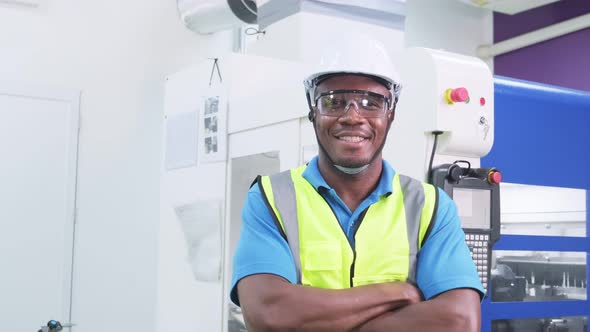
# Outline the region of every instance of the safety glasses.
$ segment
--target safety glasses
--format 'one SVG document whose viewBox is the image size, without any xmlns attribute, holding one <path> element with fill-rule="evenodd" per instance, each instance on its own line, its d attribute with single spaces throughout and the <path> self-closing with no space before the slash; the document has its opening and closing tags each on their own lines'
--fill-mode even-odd
<svg viewBox="0 0 590 332">
<path fill-rule="evenodd" d="M 382 117 L 390 107 L 390 99 L 380 94 L 368 91 L 358 90 L 334 90 L 325 92 L 317 96 L 315 103 L 317 110 L 320 115 L 335 117 L 343 116 L 349 109 L 352 105 L 356 108 L 356 112 L 362 117 L 371 118 Z"/>
</svg>

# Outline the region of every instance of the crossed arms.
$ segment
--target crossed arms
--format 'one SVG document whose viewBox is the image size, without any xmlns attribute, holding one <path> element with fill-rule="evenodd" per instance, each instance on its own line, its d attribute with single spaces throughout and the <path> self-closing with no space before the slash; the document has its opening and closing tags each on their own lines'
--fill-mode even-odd
<svg viewBox="0 0 590 332">
<path fill-rule="evenodd" d="M 237 285 L 240 302 L 249 331 L 356 331 L 360 332 L 371 331 L 466 331 L 479 331 L 480 323 L 480 300 L 478 292 L 471 289 L 456 289 L 447 291 L 427 301 L 422 301 L 420 291 L 411 284 L 403 282 L 392 282 L 375 284 L 340 290 L 323 289 L 292 284 L 281 277 L 270 274 L 256 274 L 241 279 Z"/>
</svg>

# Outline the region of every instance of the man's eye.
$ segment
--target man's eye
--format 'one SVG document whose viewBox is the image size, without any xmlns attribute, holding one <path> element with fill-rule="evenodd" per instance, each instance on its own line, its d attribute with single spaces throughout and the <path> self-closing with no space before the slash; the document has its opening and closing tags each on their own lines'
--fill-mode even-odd
<svg viewBox="0 0 590 332">
<path fill-rule="evenodd" d="M 381 106 L 379 102 L 369 99 L 362 99 L 361 102 L 362 107 L 371 110 L 376 110 L 381 108 Z"/>
<path fill-rule="evenodd" d="M 332 109 L 340 107 L 341 100 L 334 98 L 331 96 L 327 96 L 321 100 L 321 106 L 325 109 Z"/>
<path fill-rule="evenodd" d="M 332 107 L 334 108 L 338 108 L 343 107 L 346 105 L 346 101 L 344 98 L 340 97 L 334 97 L 331 99 Z"/>
</svg>

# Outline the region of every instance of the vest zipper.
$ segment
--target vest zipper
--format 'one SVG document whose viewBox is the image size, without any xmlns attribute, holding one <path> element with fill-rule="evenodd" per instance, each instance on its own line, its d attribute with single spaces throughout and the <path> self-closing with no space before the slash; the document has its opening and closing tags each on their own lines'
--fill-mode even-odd
<svg viewBox="0 0 590 332">
<path fill-rule="evenodd" d="M 340 228 L 343 232 L 348 241 L 349 245 L 353 250 L 354 252 L 354 248 L 352 248 L 352 245 L 351 245 L 345 230 L 343 228 L 337 217 L 337 216 L 334 210 L 327 200 L 325 199 L 323 195 L 320 194 L 320 195 L 324 200 L 330 209 L 332 213 L 336 219 L 337 222 L 340 227 Z"/>
<path fill-rule="evenodd" d="M 324 200 L 332 212 L 338 224 L 346 237 L 350 247 L 353 253 L 353 259 L 352 263 L 350 267 L 350 287 L 353 287 L 354 270 L 356 258 L 356 254 L 355 245 L 354 247 L 349 239 L 346 232 L 337 218 L 335 211 L 322 194 L 320 195 Z M 354 238 L 370 206 L 361 212 L 354 228 L 353 234 L 353 238 Z"/>
<path fill-rule="evenodd" d="M 353 260 L 350 269 L 350 274 L 349 272 L 350 278 L 350 287 L 352 288 L 353 286 L 354 270 L 356 259 L 356 251 L 355 246 L 351 246 L 353 253 Z M 368 210 L 368 206 L 366 209 L 361 212 L 354 228 L 353 234 L 353 238 L 355 238 L 357 232 Z M 350 245 L 350 240 L 349 243 Z"/>
<path fill-rule="evenodd" d="M 336 214 L 333 208 L 322 194 L 319 195 L 324 199 L 324 200 L 330 209 L 344 235 L 346 238 L 353 253 L 353 261 L 350 268 L 350 287 L 352 287 L 352 280 L 354 272 L 354 265 L 356 258 L 356 252 L 354 247 L 351 243 L 351 242 L 348 238 L 347 234 L 342 225 L 338 219 Z M 365 215 L 366 211 L 367 210 L 363 211 L 359 217 L 359 221 L 355 227 L 355 228 L 354 234 L 358 229 L 358 225 L 360 225 L 360 221 L 364 218 L 364 213 Z"/>
</svg>

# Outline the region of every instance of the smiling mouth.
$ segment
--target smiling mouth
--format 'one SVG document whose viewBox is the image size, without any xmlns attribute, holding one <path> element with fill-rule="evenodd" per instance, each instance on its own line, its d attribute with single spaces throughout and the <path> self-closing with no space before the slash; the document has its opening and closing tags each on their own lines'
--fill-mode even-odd
<svg viewBox="0 0 590 332">
<path fill-rule="evenodd" d="M 359 136 L 341 136 L 336 138 L 338 138 L 338 139 L 346 142 L 357 143 L 364 141 L 366 138 Z"/>
</svg>

